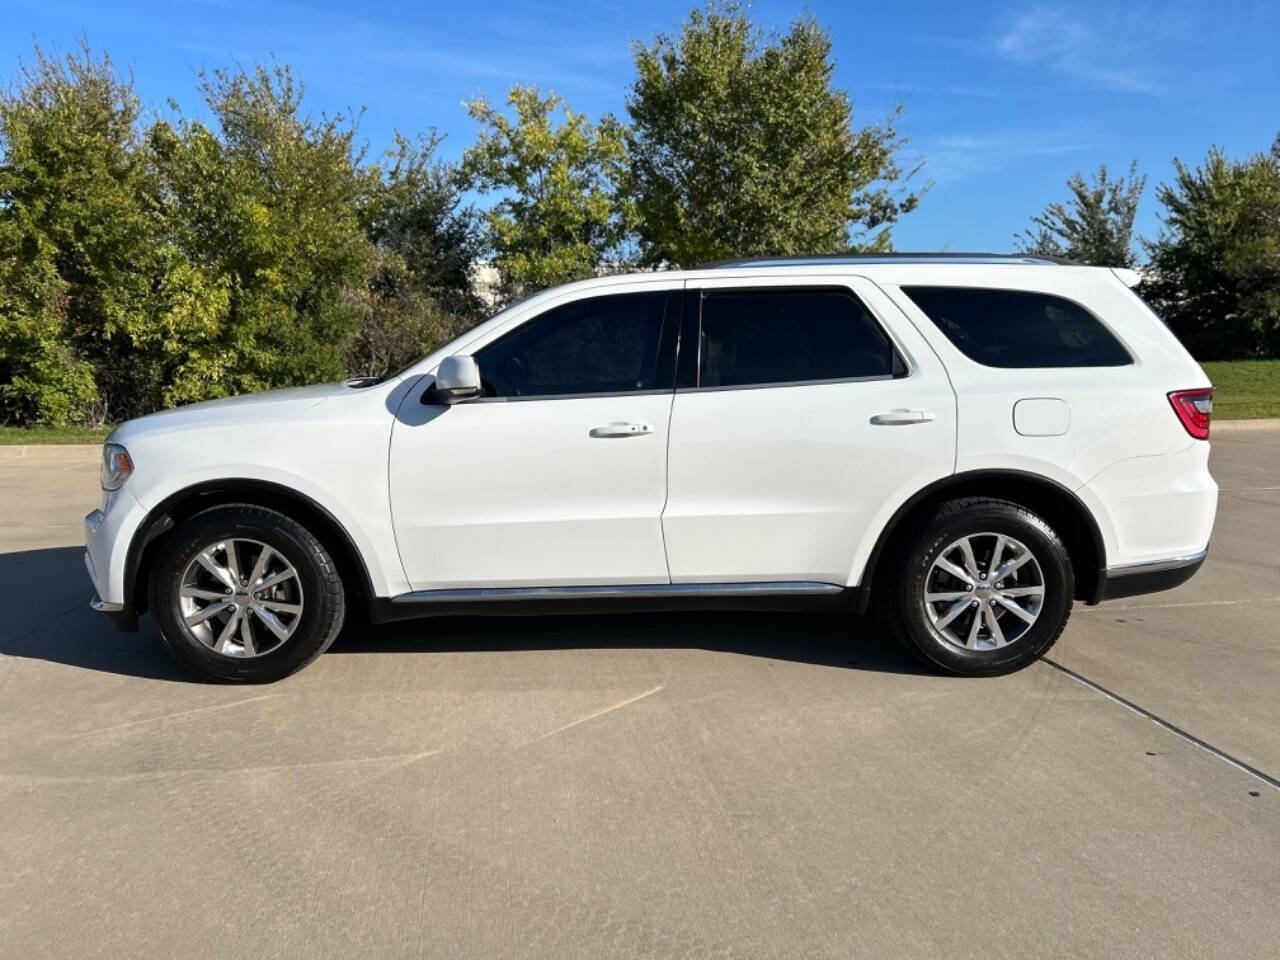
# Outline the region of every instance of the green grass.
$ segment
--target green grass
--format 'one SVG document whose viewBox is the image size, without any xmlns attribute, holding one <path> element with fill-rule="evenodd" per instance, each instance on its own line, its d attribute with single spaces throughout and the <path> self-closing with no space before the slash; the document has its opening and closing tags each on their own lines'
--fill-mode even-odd
<svg viewBox="0 0 1280 960">
<path fill-rule="evenodd" d="M 1231 419 L 1280 418 L 1280 360 L 1259 360 L 1255 361 L 1232 361 L 1204 362 L 1202 366 L 1215 387 L 1213 414 L 1215 420 Z"/>
<path fill-rule="evenodd" d="M 45 426 L 23 427 L 0 425 L 0 445 L 61 444 L 94 444 L 101 443 L 110 431 L 110 427 L 95 428 L 87 427 L 51 427 Z"/>
</svg>

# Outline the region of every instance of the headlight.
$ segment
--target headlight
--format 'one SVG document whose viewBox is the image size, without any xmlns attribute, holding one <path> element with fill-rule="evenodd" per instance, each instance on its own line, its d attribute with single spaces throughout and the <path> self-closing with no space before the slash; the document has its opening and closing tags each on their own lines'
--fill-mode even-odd
<svg viewBox="0 0 1280 960">
<path fill-rule="evenodd" d="M 100 473 L 100 483 L 103 490 L 112 491 L 119 489 L 133 472 L 134 467 L 132 459 L 126 449 L 121 445 L 113 443 L 105 443 L 103 450 L 102 463 Z"/>
</svg>

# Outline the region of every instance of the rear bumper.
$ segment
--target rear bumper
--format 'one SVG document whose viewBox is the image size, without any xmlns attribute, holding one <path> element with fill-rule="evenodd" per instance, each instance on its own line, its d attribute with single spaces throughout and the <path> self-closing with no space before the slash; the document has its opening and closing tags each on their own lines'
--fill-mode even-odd
<svg viewBox="0 0 1280 960">
<path fill-rule="evenodd" d="M 1181 451 L 1154 456 L 1138 456 L 1121 460 L 1097 475 L 1077 493 L 1098 519 L 1105 540 L 1107 573 L 1123 577 L 1140 575 L 1145 567 L 1179 567 L 1193 562 L 1209 542 L 1216 513 L 1218 489 L 1208 469 L 1209 443 L 1193 440 Z"/>
<path fill-rule="evenodd" d="M 1172 589 L 1186 582 L 1201 568 L 1208 551 L 1202 550 L 1194 554 L 1177 558 L 1109 568 L 1103 572 L 1098 599 L 1103 601 Z"/>
</svg>

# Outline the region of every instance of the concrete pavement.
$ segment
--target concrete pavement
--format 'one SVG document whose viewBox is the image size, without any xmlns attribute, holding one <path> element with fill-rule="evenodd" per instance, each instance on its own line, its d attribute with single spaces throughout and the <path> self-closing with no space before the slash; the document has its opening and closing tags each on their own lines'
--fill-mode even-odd
<svg viewBox="0 0 1280 960">
<path fill-rule="evenodd" d="M 725 615 L 427 621 L 352 631 L 304 673 L 269 688 L 194 684 L 163 654 L 146 619 L 140 635 L 115 634 L 86 609 L 79 520 L 96 500 L 96 449 L 29 450 L 0 460 L 0 583 L 0 956 L 740 957 L 1274 957 L 1280 934 L 1280 790 L 1044 662 L 1007 679 L 963 680 L 926 674 L 882 636 L 832 617 Z M 1280 431 L 1220 433 L 1212 465 L 1225 494 L 1208 564 L 1178 591 L 1077 610 L 1052 659 L 1266 775 L 1280 776 L 1280 561 Z"/>
</svg>

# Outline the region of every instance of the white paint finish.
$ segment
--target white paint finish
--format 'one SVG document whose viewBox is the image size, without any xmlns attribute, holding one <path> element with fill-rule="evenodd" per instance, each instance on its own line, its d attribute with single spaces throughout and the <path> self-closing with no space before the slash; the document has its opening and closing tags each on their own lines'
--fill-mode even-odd
<svg viewBox="0 0 1280 960">
<path fill-rule="evenodd" d="M 459 587 L 667 583 L 669 579 L 659 517 L 665 497 L 667 432 L 672 396 L 666 393 L 538 400 L 484 401 L 458 404 L 450 409 L 422 406 L 414 393 L 399 409 L 388 463 L 394 518 L 405 573 L 413 590 Z M 430 371 L 447 355 L 476 352 L 524 322 L 565 303 L 589 297 L 683 289 L 679 274 L 665 273 L 585 281 L 547 291 L 509 309 L 413 367 Z M 649 430 L 625 431 L 626 436 L 591 436 L 592 431 L 609 434 L 614 424 L 636 424 Z"/>
<path fill-rule="evenodd" d="M 668 576 L 659 518 L 665 497 L 666 446 L 671 393 L 607 397 L 464 403 L 451 407 L 425 406 L 411 395 L 402 408 L 393 434 L 390 463 L 391 498 L 400 549 L 409 583 L 414 590 L 456 587 L 667 583 Z M 615 422 L 647 423 L 652 430 L 623 437 L 591 437 L 592 429 Z"/>
<path fill-rule="evenodd" d="M 1141 563 L 1191 554 L 1203 549 L 1208 542 L 1216 513 L 1218 487 L 1208 470 L 1209 443 L 1189 439 L 1181 451 L 1165 455 L 1127 458 L 1119 461 L 1092 479 L 1084 489 L 1106 510 L 1114 530 L 1114 551 L 1108 551 L 1108 566 Z"/>
<path fill-rule="evenodd" d="M 146 510 L 132 494 L 127 483 L 124 487 L 105 495 L 98 513 L 85 517 L 85 538 L 87 565 L 94 590 L 101 599 L 117 603 L 122 602 L 124 597 L 124 574 L 127 550 L 133 534 L 146 515 Z"/>
<path fill-rule="evenodd" d="M 856 583 L 873 544 L 898 507 L 921 488 L 955 470 L 1018 470 L 1048 478 L 1074 490 L 1098 522 L 1112 566 L 1186 554 L 1206 546 L 1217 494 L 1207 468 L 1208 444 L 1190 441 L 1167 402 L 1168 391 L 1209 385 L 1203 373 L 1166 329 L 1112 271 L 1074 267 L 923 263 L 745 269 L 602 278 L 551 290 L 515 306 L 427 357 L 397 380 L 359 390 L 334 383 L 200 404 L 127 423 L 115 432 L 135 460 L 136 470 L 87 539 L 98 592 L 107 602 L 121 602 L 126 550 L 148 510 L 191 485 L 230 478 L 278 483 L 312 498 L 342 525 L 361 554 L 379 597 L 444 587 L 668 582 L 688 582 L 798 579 Z M 434 416 L 416 400 L 442 357 L 472 351 L 549 308 L 582 297 L 620 292 L 678 289 L 687 282 L 701 286 L 850 285 L 882 320 L 907 358 L 913 374 L 902 380 L 699 392 L 665 395 L 465 404 Z M 1132 366 L 1108 369 L 996 370 L 968 361 L 896 288 L 905 283 L 1040 290 L 1076 300 L 1108 324 L 1137 360 Z M 1015 428 L 1014 404 L 1049 397 L 1070 406 L 1070 429 L 1059 433 L 1043 408 L 1020 426 L 1053 436 L 1025 436 Z M 931 411 L 935 421 L 873 427 L 870 417 L 898 409 Z M 589 430 L 615 423 L 648 424 L 652 431 L 592 440 Z"/>
<path fill-rule="evenodd" d="M 880 318 L 909 361 L 910 375 L 901 379 L 678 392 L 672 414 L 667 506 L 662 519 L 673 582 L 804 580 L 855 583 L 879 531 L 876 520 L 915 491 L 950 472 L 954 461 L 955 400 L 940 363 L 912 327 L 891 316 Z M 736 271 L 699 284 L 704 288 L 777 285 L 779 277 L 740 277 Z M 933 421 L 874 425 L 871 418 L 898 408 L 933 413 Z M 876 289 L 863 281 L 849 277 L 845 281 L 877 315 L 885 305 Z M 810 277 L 782 277 L 787 286 L 814 282 Z M 832 285 L 829 278 L 816 280 L 817 285 Z"/>
<path fill-rule="evenodd" d="M 128 422 L 115 430 L 111 439 L 127 446 L 136 466 L 125 487 L 148 512 L 174 493 L 207 481 L 239 479 L 274 483 L 299 492 L 329 512 L 346 531 L 362 557 L 375 592 L 388 596 L 408 589 L 393 535 L 387 488 L 386 461 L 394 410 L 409 382 L 394 380 L 358 390 L 339 384 L 271 392 L 181 408 Z M 111 595 L 101 594 L 104 600 L 121 601 L 125 549 L 112 549 L 107 578 Z M 116 535 L 128 543 L 146 513 L 142 511 L 121 518 Z M 103 565 L 95 553 L 95 564 L 101 578 Z M 114 506 L 106 515 L 112 521 Z"/>
<path fill-rule="evenodd" d="M 1209 386 L 1208 379 L 1168 330 L 1110 270 L 1078 267 L 1024 267 L 1011 276 L 1009 268 L 981 266 L 958 271 L 927 265 L 908 274 L 900 267 L 884 270 L 876 279 L 942 358 L 958 396 L 957 472 L 1005 468 L 1044 476 L 1076 492 L 1093 478 L 1122 459 L 1133 457 L 1159 458 L 1185 450 L 1190 439 L 1166 399 L 1169 391 Z M 1002 369 L 983 366 L 962 355 L 897 286 L 901 284 L 995 287 L 1034 290 L 1065 297 L 1083 305 L 1113 331 L 1136 360 L 1131 366 L 1105 368 Z M 1017 401 L 1036 396 L 1061 398 L 1070 408 L 1070 430 L 1056 436 L 1022 436 L 1016 429 L 1010 411 Z M 1109 502 L 1081 495 L 1094 514 L 1104 538 L 1108 564 L 1123 554 Z M 1173 492 L 1172 469 L 1155 468 L 1148 477 L 1155 490 Z M 1190 539 L 1198 535 L 1198 520 L 1170 515 L 1167 522 Z"/>
<path fill-rule="evenodd" d="M 1018 434 L 1028 437 L 1045 437 L 1060 436 L 1067 433 L 1070 428 L 1070 407 L 1065 401 L 1058 398 L 1029 398 L 1016 401 L 1013 411 L 1014 429 Z"/>
</svg>

